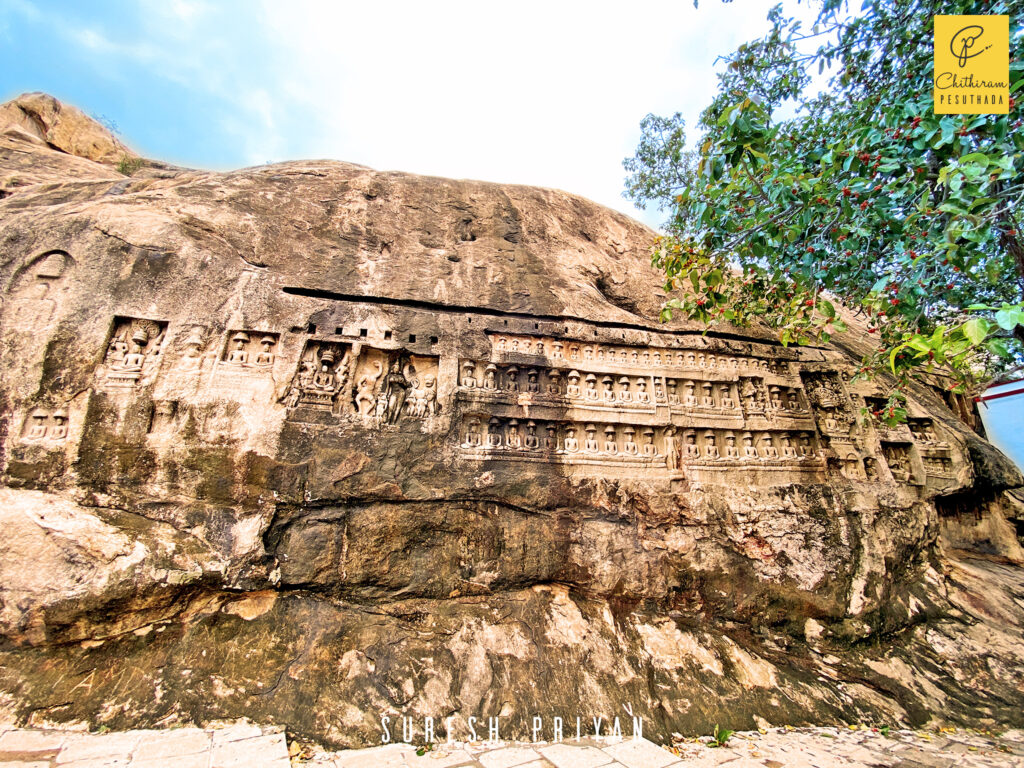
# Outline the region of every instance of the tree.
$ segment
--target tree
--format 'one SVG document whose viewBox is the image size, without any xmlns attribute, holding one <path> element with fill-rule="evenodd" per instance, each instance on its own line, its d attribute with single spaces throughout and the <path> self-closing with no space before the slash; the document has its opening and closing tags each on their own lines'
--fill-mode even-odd
<svg viewBox="0 0 1024 768">
<path fill-rule="evenodd" d="M 1024 0 L 973 1 L 865 0 L 857 13 L 840 0 L 816 0 L 820 12 L 811 31 L 776 5 L 769 14 L 771 32 L 728 56 L 716 96 L 700 117 L 700 146 L 686 152 L 683 119 L 646 117 L 637 156 L 626 161 L 628 196 L 641 205 L 656 203 L 673 211 L 656 245 L 652 263 L 666 274 L 664 319 L 678 311 L 705 323 L 768 324 L 785 344 L 823 342 L 847 330 L 835 300 L 866 315 L 879 346 L 862 362 L 861 377 L 886 371 L 896 378 L 888 404 L 876 416 L 891 424 L 904 420 L 905 389 L 910 381 L 940 370 L 952 376 L 954 391 L 971 392 L 993 377 L 1024 364 L 1024 242 L 1021 238 L 1024 194 L 1024 136 L 1013 95 L 1024 86 L 1021 22 Z M 933 14 L 1010 14 L 1010 98 L 1008 115 L 936 115 L 932 103 Z M 826 70 L 831 74 L 821 93 L 809 85 Z"/>
</svg>

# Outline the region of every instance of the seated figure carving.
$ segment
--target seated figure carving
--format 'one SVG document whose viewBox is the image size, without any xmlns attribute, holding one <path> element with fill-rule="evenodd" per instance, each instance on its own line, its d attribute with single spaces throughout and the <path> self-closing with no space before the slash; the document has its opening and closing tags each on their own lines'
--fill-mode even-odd
<svg viewBox="0 0 1024 768">
<path fill-rule="evenodd" d="M 535 450 L 539 448 L 539 439 L 536 434 L 536 425 L 533 421 L 529 421 L 527 425 L 527 433 L 524 439 L 524 445 L 526 449 Z"/>
<path fill-rule="evenodd" d="M 463 447 L 468 448 L 475 448 L 480 446 L 479 423 L 479 419 L 475 418 L 471 418 L 468 423 L 465 438 L 463 443 Z"/>
<path fill-rule="evenodd" d="M 515 419 L 511 419 L 508 423 L 508 429 L 506 437 L 506 447 L 512 450 L 520 450 L 523 446 L 522 437 L 519 428 L 519 422 Z"/>
<path fill-rule="evenodd" d="M 226 362 L 230 364 L 245 365 L 248 361 L 248 353 L 246 348 L 250 340 L 248 335 L 243 332 L 238 332 L 231 338 L 235 348 L 230 351 Z"/>
<path fill-rule="evenodd" d="M 261 349 L 257 354 L 255 358 L 255 365 L 266 366 L 272 365 L 275 359 L 275 355 L 272 349 L 277 340 L 273 337 L 268 335 L 261 338 Z"/>
<path fill-rule="evenodd" d="M 649 404 L 651 401 L 650 394 L 646 388 L 646 378 L 639 378 L 637 381 L 637 391 L 635 395 L 636 402 L 643 404 Z"/>
<path fill-rule="evenodd" d="M 649 457 L 656 457 L 658 454 L 658 449 L 654 442 L 655 431 L 651 428 L 646 428 L 643 430 L 644 440 L 642 450 L 644 456 Z"/>
<path fill-rule="evenodd" d="M 620 388 L 617 395 L 617 400 L 624 403 L 631 402 L 633 399 L 630 390 L 630 379 L 624 376 L 619 379 Z"/>
<path fill-rule="evenodd" d="M 720 453 L 716 441 L 716 436 L 714 432 L 709 430 L 705 434 L 705 444 L 704 453 L 707 458 L 715 460 L 720 458 Z"/>
<path fill-rule="evenodd" d="M 713 391 L 711 382 L 705 382 L 702 384 L 703 394 L 701 401 L 701 405 L 706 408 L 715 408 L 717 404 L 713 395 Z"/>
<path fill-rule="evenodd" d="M 493 416 L 488 422 L 487 440 L 488 446 L 496 449 L 502 447 L 501 425 L 500 420 Z"/>
<path fill-rule="evenodd" d="M 683 457 L 687 459 L 692 459 L 699 458 L 701 453 L 699 447 L 696 442 L 696 435 L 692 430 L 686 432 L 684 436 Z"/>
<path fill-rule="evenodd" d="M 604 387 L 602 397 L 605 403 L 611 403 L 615 402 L 616 398 L 613 386 L 613 380 L 610 376 L 606 376 L 601 380 Z"/>
<path fill-rule="evenodd" d="M 579 443 L 576 437 L 576 430 L 574 426 L 570 425 L 566 427 L 566 435 L 564 441 L 564 451 L 567 453 L 576 453 L 579 449 Z"/>
<path fill-rule="evenodd" d="M 615 427 L 609 424 L 605 429 L 605 435 L 604 452 L 607 454 L 614 455 L 618 453 L 618 450 Z"/>
<path fill-rule="evenodd" d="M 671 404 L 680 404 L 680 398 L 677 387 L 677 383 L 675 379 L 668 379 L 667 383 L 668 391 L 668 402 Z"/>
<path fill-rule="evenodd" d="M 697 399 L 694 393 L 695 389 L 695 385 L 693 381 L 687 379 L 684 383 L 684 388 L 683 405 L 689 407 L 695 407 L 697 404 Z"/>
<path fill-rule="evenodd" d="M 485 369 L 484 374 L 483 389 L 494 390 L 498 389 L 497 376 L 496 378 L 497 367 L 493 364 L 488 364 Z"/>
<path fill-rule="evenodd" d="M 573 370 L 568 373 L 568 381 L 566 389 L 566 395 L 571 398 L 579 398 L 580 394 L 580 390 L 579 383 L 580 375 L 578 371 Z"/>
<path fill-rule="evenodd" d="M 35 440 L 45 438 L 47 431 L 47 427 L 46 423 L 48 416 L 47 412 L 41 409 L 36 409 L 31 415 L 32 423 L 25 435 L 26 439 Z"/>
<path fill-rule="evenodd" d="M 549 394 L 557 396 L 561 394 L 561 371 L 556 368 L 550 370 L 548 373 L 548 381 L 547 390 Z"/>
<path fill-rule="evenodd" d="M 722 384 L 720 387 L 720 403 L 722 408 L 726 409 L 730 409 L 734 408 L 734 401 L 731 395 L 731 390 L 729 384 Z"/>
<path fill-rule="evenodd" d="M 67 437 L 67 430 L 68 414 L 66 410 L 60 408 L 53 413 L 52 417 L 54 424 L 50 432 L 51 439 L 61 440 Z"/>
<path fill-rule="evenodd" d="M 595 402 L 600 398 L 600 394 L 596 388 L 596 376 L 593 374 L 588 374 L 586 378 L 586 384 L 585 397 L 587 401 Z"/>
<path fill-rule="evenodd" d="M 635 431 L 633 427 L 627 425 L 624 430 L 625 440 L 623 447 L 623 453 L 625 454 L 634 456 L 639 454 L 639 447 L 634 440 L 634 435 Z"/>
</svg>

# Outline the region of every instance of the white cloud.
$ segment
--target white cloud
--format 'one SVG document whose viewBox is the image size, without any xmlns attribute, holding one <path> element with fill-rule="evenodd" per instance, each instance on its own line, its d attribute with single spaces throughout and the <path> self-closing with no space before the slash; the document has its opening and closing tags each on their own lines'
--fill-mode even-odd
<svg viewBox="0 0 1024 768">
<path fill-rule="evenodd" d="M 142 13 L 129 29 L 117 26 L 125 21 L 93 12 L 88 25 L 75 25 L 51 12 L 45 22 L 59 36 L 85 49 L 98 72 L 112 79 L 131 79 L 135 67 L 213 102 L 205 142 L 218 142 L 252 165 L 272 160 L 324 157 L 419 173 L 562 188 L 638 216 L 621 194 L 624 176 L 621 160 L 632 154 L 639 139 L 639 122 L 646 113 L 684 112 L 690 126 L 715 93 L 714 59 L 765 30 L 769 0 L 730 4 L 707 0 L 696 10 L 688 0 L 639 0 L 635 3 L 523 1 L 513 5 L 462 0 L 440 4 L 417 2 L 338 3 L 333 0 L 267 0 L 212 4 L 202 0 L 141 0 Z M 40 14 L 23 0 L 0 0 L 23 15 Z M 643 218 L 656 224 L 661 214 L 651 213 Z"/>
<path fill-rule="evenodd" d="M 263 0 L 262 17 L 273 37 L 280 66 L 280 87 L 311 120 L 300 144 L 318 156 L 333 156 L 377 167 L 452 176 L 559 187 L 637 215 L 622 197 L 622 158 L 631 154 L 639 138 L 639 121 L 649 111 L 668 113 L 680 109 L 694 119 L 714 94 L 713 60 L 766 28 L 767 2 L 755 8 L 709 2 L 697 9 L 682 1 L 623 4 L 523 2 L 514 5 L 471 2 L 436 4 L 412 3 L 340 4 L 315 0 L 300 0 L 285 6 L 273 0 Z"/>
</svg>

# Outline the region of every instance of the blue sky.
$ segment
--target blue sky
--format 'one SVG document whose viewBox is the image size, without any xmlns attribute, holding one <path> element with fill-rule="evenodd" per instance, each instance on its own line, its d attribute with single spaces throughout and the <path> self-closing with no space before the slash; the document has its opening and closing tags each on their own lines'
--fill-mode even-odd
<svg viewBox="0 0 1024 768">
<path fill-rule="evenodd" d="M 624 174 L 620 162 L 636 148 L 642 116 L 682 111 L 691 125 L 714 93 L 714 59 L 764 31 L 770 1 L 744 0 L 729 5 L 706 0 L 696 10 L 690 0 L 618 2 L 347 2 L 311 0 L 123 0 L 62 1 L 0 0 L 0 101 L 25 91 L 44 90 L 94 115 L 115 122 L 122 140 L 144 155 L 193 167 L 227 169 L 289 159 L 327 158 L 351 161 L 382 169 L 561 188 L 596 200 L 657 225 L 661 214 L 638 212 L 621 196 Z"/>
</svg>

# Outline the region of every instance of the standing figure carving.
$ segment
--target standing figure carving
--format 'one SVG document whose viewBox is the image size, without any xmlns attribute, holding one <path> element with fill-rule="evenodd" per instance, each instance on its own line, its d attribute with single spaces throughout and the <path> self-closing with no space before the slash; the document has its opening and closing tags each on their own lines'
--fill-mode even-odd
<svg viewBox="0 0 1024 768">
<path fill-rule="evenodd" d="M 354 401 L 357 412 L 361 415 L 366 416 L 370 415 L 374 410 L 374 405 L 375 401 L 374 392 L 377 382 L 380 378 L 383 372 L 383 366 L 381 361 L 377 360 L 373 362 L 375 370 L 374 375 L 366 374 L 360 377 L 356 385 L 356 393 Z"/>
<path fill-rule="evenodd" d="M 410 386 L 410 382 L 402 368 L 401 359 L 397 359 L 392 363 L 391 368 L 384 381 L 384 389 L 387 399 L 387 421 L 391 424 L 397 423 L 403 411 Z"/>
</svg>

